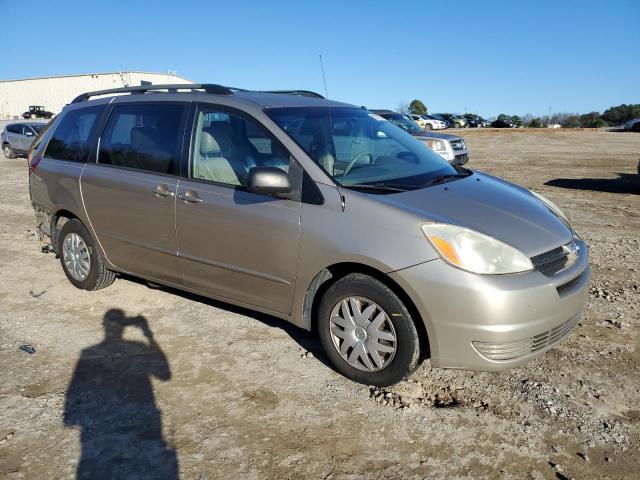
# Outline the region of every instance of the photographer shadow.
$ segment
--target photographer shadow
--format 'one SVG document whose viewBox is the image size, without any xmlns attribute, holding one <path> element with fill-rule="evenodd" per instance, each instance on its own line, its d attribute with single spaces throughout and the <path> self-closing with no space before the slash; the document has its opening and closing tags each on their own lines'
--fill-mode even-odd
<svg viewBox="0 0 640 480">
<path fill-rule="evenodd" d="M 81 434 L 81 456 L 76 473 L 78 479 L 121 479 L 132 478 L 179 479 L 178 461 L 175 450 L 166 444 L 162 431 L 161 413 L 156 406 L 151 377 L 164 381 L 171 380 L 171 371 L 165 355 L 155 340 L 144 316 L 127 317 L 121 309 L 111 309 L 104 315 L 103 324 L 105 335 L 101 342 L 82 351 L 66 393 L 64 413 L 64 426 L 80 428 Z M 146 338 L 147 342 L 126 340 L 122 336 L 127 327 L 139 328 Z"/>
</svg>

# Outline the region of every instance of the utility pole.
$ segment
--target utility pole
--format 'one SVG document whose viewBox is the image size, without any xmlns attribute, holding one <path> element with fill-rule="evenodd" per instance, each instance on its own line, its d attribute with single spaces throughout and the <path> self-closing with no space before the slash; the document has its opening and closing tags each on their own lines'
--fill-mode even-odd
<svg viewBox="0 0 640 480">
<path fill-rule="evenodd" d="M 550 117 L 551 113 L 551 106 L 549 106 L 548 113 L 548 122 L 547 126 L 550 127 L 551 125 Z"/>
</svg>

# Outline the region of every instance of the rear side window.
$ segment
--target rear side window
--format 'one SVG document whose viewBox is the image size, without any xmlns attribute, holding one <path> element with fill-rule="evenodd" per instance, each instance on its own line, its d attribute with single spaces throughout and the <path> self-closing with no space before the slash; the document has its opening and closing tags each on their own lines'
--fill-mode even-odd
<svg viewBox="0 0 640 480">
<path fill-rule="evenodd" d="M 79 162 L 86 162 L 89 154 L 89 143 L 92 137 L 92 134 L 97 126 L 97 121 L 104 109 L 104 106 L 99 106 L 75 110 L 68 112 L 61 121 L 54 132 L 48 144 L 44 155 L 49 158 Z"/>
<path fill-rule="evenodd" d="M 119 105 L 114 107 L 108 121 L 100 142 L 99 163 L 159 173 L 176 175 L 179 170 L 180 136 L 180 128 L 185 107 L 178 104 L 142 104 L 140 105 Z"/>
<path fill-rule="evenodd" d="M 18 125 L 10 125 L 6 127 L 6 128 L 9 133 L 20 134 L 21 132 L 21 127 Z"/>
</svg>

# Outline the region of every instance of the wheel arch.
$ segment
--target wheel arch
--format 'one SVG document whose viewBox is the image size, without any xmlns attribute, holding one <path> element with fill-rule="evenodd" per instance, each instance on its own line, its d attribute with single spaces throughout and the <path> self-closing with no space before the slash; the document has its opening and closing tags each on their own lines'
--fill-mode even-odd
<svg viewBox="0 0 640 480">
<path fill-rule="evenodd" d="M 420 361 L 429 358 L 430 352 L 429 338 L 424 320 L 412 299 L 399 284 L 383 272 L 369 265 L 355 262 L 340 262 L 326 267 L 315 275 L 306 290 L 303 307 L 303 328 L 317 333 L 317 314 L 320 301 L 325 291 L 338 280 L 351 273 L 361 273 L 372 277 L 384 284 L 396 294 L 407 308 L 413 319 L 418 333 L 420 345 Z"/>
<path fill-rule="evenodd" d="M 60 253 L 57 251 L 58 247 L 58 235 L 63 225 L 69 220 L 76 219 L 83 223 L 79 216 L 68 210 L 64 209 L 60 209 L 53 214 L 51 218 L 50 229 L 50 234 L 51 244 L 53 248 L 55 253 Z"/>
</svg>

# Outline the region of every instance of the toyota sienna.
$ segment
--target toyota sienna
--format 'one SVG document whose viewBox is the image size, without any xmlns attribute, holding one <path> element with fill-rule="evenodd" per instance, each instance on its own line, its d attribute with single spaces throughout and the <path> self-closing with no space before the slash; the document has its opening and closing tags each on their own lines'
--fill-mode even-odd
<svg viewBox="0 0 640 480">
<path fill-rule="evenodd" d="M 338 371 L 357 382 L 381 386 L 397 382 L 415 370 L 422 359 L 429 358 L 433 367 L 494 371 L 520 365 L 550 349 L 568 335 L 580 320 L 589 276 L 587 248 L 557 206 L 540 195 L 490 175 L 452 165 L 408 133 L 372 112 L 304 91 L 258 92 L 207 84 L 132 87 L 81 94 L 37 137 L 29 153 L 29 184 L 39 235 L 47 235 L 69 281 L 80 289 L 95 290 L 109 286 L 120 272 L 280 317 L 304 329 L 316 331 L 328 357 Z"/>
</svg>

